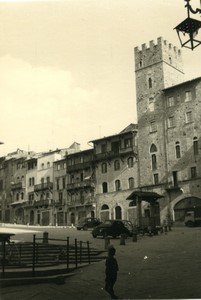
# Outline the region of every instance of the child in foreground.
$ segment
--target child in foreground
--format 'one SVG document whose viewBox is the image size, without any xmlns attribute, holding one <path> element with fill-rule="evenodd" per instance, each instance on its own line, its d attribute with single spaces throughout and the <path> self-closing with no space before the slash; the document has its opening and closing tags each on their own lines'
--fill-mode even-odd
<svg viewBox="0 0 201 300">
<path fill-rule="evenodd" d="M 108 249 L 108 256 L 106 260 L 105 266 L 106 266 L 105 272 L 106 276 L 105 281 L 105 289 L 110 295 L 112 299 L 118 299 L 118 298 L 114 293 L 113 287 L 117 279 L 117 274 L 118 270 L 119 270 L 117 261 L 114 257 L 116 252 L 115 248 L 112 246 L 111 245 Z"/>
</svg>

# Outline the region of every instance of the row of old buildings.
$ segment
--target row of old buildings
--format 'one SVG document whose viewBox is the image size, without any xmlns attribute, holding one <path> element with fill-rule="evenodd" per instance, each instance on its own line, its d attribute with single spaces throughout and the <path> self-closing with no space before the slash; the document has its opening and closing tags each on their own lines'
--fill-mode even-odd
<svg viewBox="0 0 201 300">
<path fill-rule="evenodd" d="M 177 222 L 183 222 L 186 212 L 201 206 L 201 147 L 200 143 L 201 129 L 201 77 L 184 82 L 184 77 L 181 51 L 162 38 L 158 38 L 155 44 L 152 40 L 147 47 L 145 43 L 140 48 L 136 47 L 134 51 L 135 55 L 136 93 L 138 124 L 130 124 L 119 133 L 90 141 L 92 147 L 81 152 L 79 144 L 75 143 L 68 148 L 51 151 L 44 153 L 36 153 L 19 150 L 0 159 L 0 221 L 45 225 L 67 225 L 76 223 L 82 217 L 97 217 L 101 219 L 129 219 L 140 224 L 146 220 L 153 220 L 160 223 L 167 218 Z"/>
</svg>

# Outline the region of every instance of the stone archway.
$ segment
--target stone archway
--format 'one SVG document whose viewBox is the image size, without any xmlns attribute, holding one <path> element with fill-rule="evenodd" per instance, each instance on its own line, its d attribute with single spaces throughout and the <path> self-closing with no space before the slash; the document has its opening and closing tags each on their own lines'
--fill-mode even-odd
<svg viewBox="0 0 201 300">
<path fill-rule="evenodd" d="M 185 197 L 176 203 L 174 207 L 174 216 L 175 222 L 184 222 L 184 219 L 187 211 L 195 210 L 197 209 L 201 209 L 201 199 L 197 197 Z"/>
<path fill-rule="evenodd" d="M 102 205 L 100 213 L 100 220 L 104 222 L 104 221 L 109 219 L 109 206 L 105 204 L 103 205 Z"/>
</svg>

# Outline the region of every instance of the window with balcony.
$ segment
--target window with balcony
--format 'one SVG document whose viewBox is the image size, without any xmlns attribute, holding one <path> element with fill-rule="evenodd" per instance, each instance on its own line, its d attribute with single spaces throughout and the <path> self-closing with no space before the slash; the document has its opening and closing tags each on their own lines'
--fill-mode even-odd
<svg viewBox="0 0 201 300">
<path fill-rule="evenodd" d="M 176 152 L 176 157 L 177 159 L 181 158 L 180 147 L 180 143 L 178 142 L 176 142 L 175 150 Z"/>
<path fill-rule="evenodd" d="M 132 177 L 131 176 L 128 180 L 129 189 L 135 188 L 134 187 L 134 178 Z"/>
<path fill-rule="evenodd" d="M 119 160 L 115 160 L 114 165 L 114 170 L 119 170 L 120 168 L 120 164 Z"/>
<path fill-rule="evenodd" d="M 118 154 L 119 152 L 120 146 L 120 142 L 118 141 L 114 142 L 112 142 L 111 145 L 111 149 L 114 154 Z"/>
<path fill-rule="evenodd" d="M 50 176 L 46 177 L 46 182 L 49 183 L 50 183 L 50 177 L 48 177 Z"/>
<path fill-rule="evenodd" d="M 56 189 L 59 190 L 59 178 L 57 178 L 56 181 Z"/>
<path fill-rule="evenodd" d="M 195 137 L 193 139 L 193 149 L 194 155 L 198 155 L 199 154 L 198 143 L 198 139 L 199 138 Z"/>
<path fill-rule="evenodd" d="M 116 180 L 115 183 L 115 191 L 117 191 L 121 190 L 121 184 L 120 180 Z"/>
<path fill-rule="evenodd" d="M 25 199 L 24 198 L 24 193 L 22 191 L 21 196 L 21 200 Z"/>
<path fill-rule="evenodd" d="M 124 140 L 124 148 L 128 148 L 132 146 L 132 142 L 131 138 L 128 138 Z"/>
<path fill-rule="evenodd" d="M 107 163 L 102 163 L 101 168 L 102 173 L 107 173 Z"/>
<path fill-rule="evenodd" d="M 102 189 L 103 193 L 107 193 L 108 191 L 108 186 L 107 182 L 103 182 L 102 185 Z"/>
<path fill-rule="evenodd" d="M 31 185 L 34 186 L 35 184 L 35 178 L 33 176 L 31 179 Z"/>
</svg>

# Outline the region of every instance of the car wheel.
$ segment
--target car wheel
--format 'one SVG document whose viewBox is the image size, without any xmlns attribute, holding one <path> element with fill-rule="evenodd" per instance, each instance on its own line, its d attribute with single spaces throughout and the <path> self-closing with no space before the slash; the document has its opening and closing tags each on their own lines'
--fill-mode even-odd
<svg viewBox="0 0 201 300">
<path fill-rule="evenodd" d="M 88 230 L 88 226 L 86 225 L 84 225 L 83 228 L 83 230 Z"/>
<path fill-rule="evenodd" d="M 92 233 L 93 238 L 96 238 L 98 236 L 94 233 Z"/>
<path fill-rule="evenodd" d="M 77 228 L 77 230 L 81 230 L 81 228 Z"/>
<path fill-rule="evenodd" d="M 192 221 L 188 221 L 186 224 L 187 227 L 193 227 L 194 225 Z"/>
</svg>

